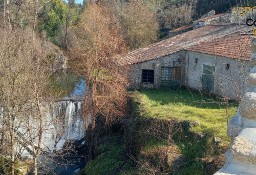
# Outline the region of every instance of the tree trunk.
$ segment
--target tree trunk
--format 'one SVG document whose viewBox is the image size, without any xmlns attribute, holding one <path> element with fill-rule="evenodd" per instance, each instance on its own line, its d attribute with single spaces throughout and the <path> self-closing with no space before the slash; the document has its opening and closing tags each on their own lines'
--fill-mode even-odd
<svg viewBox="0 0 256 175">
<path fill-rule="evenodd" d="M 94 151 L 95 147 L 95 124 L 96 126 L 95 119 L 95 110 L 94 101 L 93 97 L 94 97 L 95 84 L 93 82 L 91 86 L 88 86 L 87 92 L 86 107 L 85 107 L 87 112 L 85 112 L 85 118 L 88 118 L 89 115 L 91 118 L 91 123 L 88 123 L 90 127 L 89 126 L 89 130 L 87 134 L 88 142 L 88 158 L 89 160 L 93 160 L 95 157 Z"/>
<path fill-rule="evenodd" d="M 14 146 L 15 148 L 14 137 L 14 133 L 15 135 L 14 130 L 14 117 L 11 115 L 9 115 L 10 119 L 10 128 L 11 126 L 10 131 L 11 142 L 10 140 L 11 146 L 11 174 L 14 175 L 15 175 L 15 150 Z"/>
<path fill-rule="evenodd" d="M 93 160 L 95 158 L 94 151 L 94 132 L 92 128 L 90 136 L 89 149 L 89 157 L 88 155 L 89 160 Z"/>
<path fill-rule="evenodd" d="M 7 20 L 8 18 L 9 29 L 12 30 L 11 16 L 10 7 L 10 0 L 7 0 L 6 3 L 6 9 L 5 7 L 6 12 Z"/>
<path fill-rule="evenodd" d="M 34 175 L 37 175 L 38 173 L 38 167 L 37 156 L 35 156 L 34 159 Z"/>
<path fill-rule="evenodd" d="M 11 174 L 14 175 L 15 175 L 15 171 L 14 162 L 12 159 L 11 168 Z"/>
<path fill-rule="evenodd" d="M 70 13 L 70 7 L 67 8 L 69 8 L 68 13 L 66 17 L 65 28 L 64 43 L 64 49 L 67 50 L 68 48 L 68 29 L 69 21 L 70 15 L 69 17 Z"/>
</svg>

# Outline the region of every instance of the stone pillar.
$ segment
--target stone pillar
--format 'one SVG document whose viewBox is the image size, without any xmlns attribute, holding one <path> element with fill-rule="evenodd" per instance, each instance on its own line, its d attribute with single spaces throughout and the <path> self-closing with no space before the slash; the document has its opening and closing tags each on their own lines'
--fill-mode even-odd
<svg viewBox="0 0 256 175">
<path fill-rule="evenodd" d="M 251 69 L 248 76 L 248 82 L 247 80 L 246 90 L 245 94 L 240 103 L 239 108 L 237 113 L 234 117 L 229 120 L 228 127 L 228 134 L 231 138 L 231 142 L 230 147 L 226 154 L 226 163 L 223 168 L 218 171 L 215 175 L 256 175 L 256 38 L 252 38 L 252 53 L 250 61 L 250 65 Z"/>
<path fill-rule="evenodd" d="M 161 64 L 159 63 L 155 64 L 154 65 L 155 77 L 154 81 L 155 81 L 154 85 L 155 83 L 155 88 L 159 88 L 161 85 Z"/>
</svg>

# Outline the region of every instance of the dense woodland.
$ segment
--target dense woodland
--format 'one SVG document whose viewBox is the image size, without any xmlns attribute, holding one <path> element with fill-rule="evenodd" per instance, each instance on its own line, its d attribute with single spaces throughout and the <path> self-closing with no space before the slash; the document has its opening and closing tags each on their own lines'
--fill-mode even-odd
<svg viewBox="0 0 256 175">
<path fill-rule="evenodd" d="M 135 165 L 139 144 L 130 137 L 137 137 L 133 132 L 138 129 L 137 125 L 141 125 L 145 122 L 154 125 L 148 121 L 137 121 L 133 118 L 128 120 L 126 115 L 136 115 L 129 110 L 136 110 L 133 103 L 129 101 L 129 95 L 127 91 L 127 81 L 126 76 L 127 68 L 122 66 L 119 61 L 121 56 L 132 50 L 143 47 L 160 40 L 167 35 L 169 30 L 189 23 L 213 9 L 218 13 L 229 11 L 232 6 L 241 5 L 253 5 L 253 0 L 241 2 L 237 0 L 222 1 L 214 0 L 108 0 L 86 1 L 82 4 L 78 4 L 73 0 L 64 1 L 60 0 L 1 0 L 0 5 L 0 36 L 1 40 L 0 47 L 0 104 L 2 112 L 0 126 L 0 174 L 19 174 L 18 168 L 22 163 L 20 155 L 14 147 L 19 144 L 30 149 L 33 159 L 29 164 L 32 174 L 38 175 L 38 165 L 37 158 L 42 152 L 42 136 L 44 131 L 43 124 L 45 119 L 42 106 L 45 101 L 54 102 L 63 92 L 54 90 L 52 79 L 57 73 L 52 67 L 57 52 L 63 53 L 68 59 L 68 69 L 82 77 L 86 80 L 87 86 L 84 101 L 84 119 L 89 125 L 86 136 L 87 144 L 87 160 L 94 160 L 99 154 L 102 133 L 107 134 L 117 130 L 125 133 L 126 139 L 125 148 L 122 159 L 130 158 L 127 166 L 137 167 L 143 175 L 143 166 L 148 166 L 146 175 L 153 168 L 148 164 Z M 26 133 L 21 133 L 17 130 L 21 125 L 26 128 Z M 172 124 L 186 130 L 185 124 Z M 94 171 L 90 163 L 89 168 L 82 173 Z M 162 165 L 157 168 L 167 171 L 166 166 Z M 118 174 L 117 168 L 109 173 Z M 103 122 L 99 127 L 97 121 L 101 121 L 100 117 Z M 33 126 L 33 122 L 39 123 L 38 127 Z M 131 127 L 135 130 L 123 130 Z M 162 122 L 156 121 L 159 127 Z M 97 129 L 104 128 L 103 132 Z"/>
</svg>

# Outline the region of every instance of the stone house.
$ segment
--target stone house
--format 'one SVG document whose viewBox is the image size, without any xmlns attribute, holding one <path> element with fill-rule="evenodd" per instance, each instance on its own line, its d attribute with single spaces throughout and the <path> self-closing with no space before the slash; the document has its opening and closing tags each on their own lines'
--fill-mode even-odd
<svg viewBox="0 0 256 175">
<path fill-rule="evenodd" d="M 224 97 L 225 96 L 231 99 L 239 99 L 243 93 L 247 73 L 249 70 L 248 61 L 251 55 L 250 49 L 251 39 L 250 35 L 243 35 L 251 29 L 244 25 L 228 24 L 230 25 L 223 24 L 225 25 L 209 25 L 186 32 L 156 43 L 152 44 L 145 48 L 138 49 L 130 53 L 122 58 L 123 64 L 129 66 L 129 87 L 133 89 L 146 88 L 156 88 L 163 87 L 176 88 L 182 86 L 202 91 Z"/>
<path fill-rule="evenodd" d="M 198 28 L 211 24 L 225 24 L 230 22 L 230 15 L 231 15 L 230 13 L 216 14 L 215 15 L 215 11 L 213 14 L 210 14 L 203 17 L 195 21 L 194 20 L 192 25 L 194 29 Z"/>
<path fill-rule="evenodd" d="M 201 90 L 215 94 L 221 96 L 226 96 L 232 99 L 239 99 L 244 93 L 247 74 L 250 68 L 248 62 L 251 56 L 251 36 L 247 35 L 242 35 L 238 33 L 234 33 L 211 41 L 202 42 L 187 49 L 186 60 L 186 75 L 185 86 L 189 87 L 194 89 Z"/>
<path fill-rule="evenodd" d="M 256 171 L 256 161 L 255 156 L 256 144 L 255 146 L 256 139 L 255 135 L 256 131 L 256 118 L 255 114 L 256 110 L 255 105 L 256 107 L 256 61 L 255 63 L 256 57 L 256 37 L 252 41 L 251 47 L 252 55 L 249 62 L 250 66 L 252 67 L 248 75 L 248 81 L 245 93 L 239 105 L 238 111 L 235 116 L 228 120 L 228 134 L 230 138 L 231 136 L 231 141 L 229 149 L 227 150 L 225 158 L 226 158 L 225 165 L 217 172 L 213 175 L 245 175 L 245 174 L 250 175 L 254 175 Z"/>
</svg>

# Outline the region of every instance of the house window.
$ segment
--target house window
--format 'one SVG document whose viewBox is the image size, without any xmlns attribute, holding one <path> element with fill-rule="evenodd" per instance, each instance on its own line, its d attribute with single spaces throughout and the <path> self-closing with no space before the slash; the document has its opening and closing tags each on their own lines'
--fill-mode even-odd
<svg viewBox="0 0 256 175">
<path fill-rule="evenodd" d="M 161 67 L 161 80 L 163 81 L 178 80 L 180 81 L 181 79 L 181 68 L 179 67 Z"/>
<path fill-rule="evenodd" d="M 142 72 L 142 82 L 145 83 L 154 83 L 154 70 L 143 69 Z"/>
<path fill-rule="evenodd" d="M 171 80 L 171 71 L 172 71 L 171 67 L 161 67 L 161 80 L 163 81 L 167 81 Z"/>
<path fill-rule="evenodd" d="M 230 64 L 225 64 L 225 68 L 228 70 L 230 68 Z"/>
<path fill-rule="evenodd" d="M 164 87 L 171 88 L 175 88 L 175 89 L 179 87 L 180 87 L 181 79 L 181 68 L 179 67 L 161 67 L 161 86 Z"/>
</svg>

